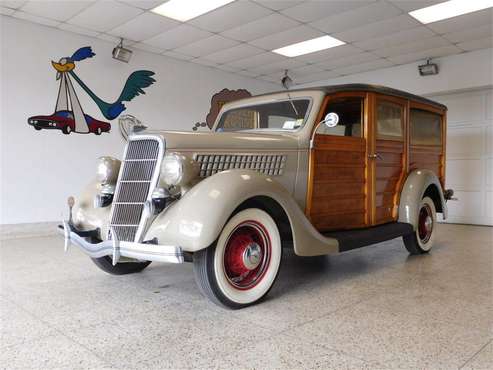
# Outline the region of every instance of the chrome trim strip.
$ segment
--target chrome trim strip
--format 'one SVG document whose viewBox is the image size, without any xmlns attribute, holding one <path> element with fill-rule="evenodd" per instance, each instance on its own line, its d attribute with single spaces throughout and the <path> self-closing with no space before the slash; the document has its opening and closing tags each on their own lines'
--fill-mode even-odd
<svg viewBox="0 0 493 370">
<path fill-rule="evenodd" d="M 134 242 L 120 241 L 116 238 L 116 234 L 112 229 L 113 239 L 100 242 L 101 243 L 91 243 L 84 238 L 80 236 L 75 232 L 67 221 L 63 221 L 63 233 L 65 237 L 65 245 L 73 244 L 77 246 L 88 255 L 93 258 L 99 258 L 105 256 L 112 256 L 113 265 L 117 264 L 121 257 L 126 257 L 141 260 L 174 263 L 184 263 L 183 250 L 179 247 L 165 245 L 147 244 Z"/>
</svg>

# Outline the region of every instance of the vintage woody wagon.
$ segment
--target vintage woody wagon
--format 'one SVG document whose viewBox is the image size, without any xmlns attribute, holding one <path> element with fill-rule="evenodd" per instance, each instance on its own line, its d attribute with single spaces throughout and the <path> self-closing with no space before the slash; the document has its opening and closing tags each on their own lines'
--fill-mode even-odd
<svg viewBox="0 0 493 370">
<path fill-rule="evenodd" d="M 70 219 L 63 224 L 67 247 L 71 243 L 79 246 L 104 271 L 117 275 L 141 271 L 153 261 L 178 263 L 193 262 L 196 280 L 203 293 L 217 304 L 237 309 L 255 303 L 267 294 L 279 272 L 283 247 L 293 248 L 298 256 L 313 256 L 339 253 L 401 236 L 410 254 L 422 254 L 431 250 L 436 230 L 437 213 L 447 216 L 446 200 L 451 198 L 453 191 L 444 191 L 446 107 L 428 99 L 385 87 L 357 84 L 277 92 L 240 100 L 224 105 L 211 132 L 141 131 L 130 135 L 121 161 L 108 157 L 100 158 L 96 178 L 76 200 Z"/>
</svg>

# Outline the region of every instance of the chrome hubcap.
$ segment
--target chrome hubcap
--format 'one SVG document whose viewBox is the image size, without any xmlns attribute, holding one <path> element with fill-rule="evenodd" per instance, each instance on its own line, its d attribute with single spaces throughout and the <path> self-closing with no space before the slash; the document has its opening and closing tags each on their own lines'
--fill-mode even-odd
<svg viewBox="0 0 493 370">
<path fill-rule="evenodd" d="M 242 260 L 245 267 L 249 270 L 253 270 L 258 267 L 262 260 L 262 250 L 259 244 L 252 242 L 245 249 L 243 253 Z"/>
</svg>

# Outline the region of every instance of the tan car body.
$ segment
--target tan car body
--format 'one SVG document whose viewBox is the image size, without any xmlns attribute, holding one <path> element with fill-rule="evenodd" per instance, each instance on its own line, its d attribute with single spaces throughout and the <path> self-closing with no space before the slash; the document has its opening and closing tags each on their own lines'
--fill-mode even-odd
<svg viewBox="0 0 493 370">
<path fill-rule="evenodd" d="M 299 129 L 294 131 L 279 130 L 275 131 L 242 131 L 225 133 L 203 132 L 145 131 L 143 135 L 161 137 L 165 144 L 166 153 L 176 152 L 193 160 L 199 155 L 215 154 L 254 155 L 281 155 L 285 157 L 282 175 L 266 175 L 257 171 L 245 169 L 226 170 L 205 178 L 196 179 L 192 185 L 184 191 L 181 197 L 156 216 L 149 217 L 139 242 L 156 239 L 159 244 L 178 246 L 185 252 L 195 252 L 214 243 L 227 221 L 238 207 L 248 200 L 269 198 L 281 207 L 288 219 L 295 253 L 302 256 L 313 256 L 340 252 L 338 239 L 322 235 L 312 224 L 305 214 L 309 174 L 310 149 L 313 130 L 319 119 L 319 113 L 327 92 L 315 89 L 271 94 L 245 99 L 224 105 L 221 112 L 240 107 L 273 101 L 303 98 L 309 98 L 311 103 L 305 124 Z M 411 224 L 415 230 L 417 226 L 416 216 L 418 204 L 426 188 L 432 183 L 438 190 L 441 211 L 445 219 L 447 214 L 445 200 L 438 176 L 431 171 L 418 169 L 410 173 L 405 181 L 400 199 L 398 221 Z M 111 207 L 95 208 L 92 200 L 101 190 L 101 185 L 94 180 L 78 198 L 74 210 L 74 225 L 83 230 L 99 229 L 102 241 L 108 239 Z"/>
</svg>

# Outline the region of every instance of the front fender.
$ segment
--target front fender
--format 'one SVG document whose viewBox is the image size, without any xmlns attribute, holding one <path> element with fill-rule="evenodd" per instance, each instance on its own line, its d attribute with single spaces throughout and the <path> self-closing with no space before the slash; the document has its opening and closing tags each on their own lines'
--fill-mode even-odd
<svg viewBox="0 0 493 370">
<path fill-rule="evenodd" d="M 100 208 L 94 208 L 94 197 L 101 192 L 101 183 L 95 179 L 87 185 L 76 199 L 73 210 L 73 221 L 76 227 L 80 230 L 89 230 L 100 229 L 101 239 L 106 240 L 108 233 L 108 227 L 110 216 L 111 206 Z"/>
<path fill-rule="evenodd" d="M 193 252 L 208 247 L 217 239 L 224 226 L 236 208 L 245 201 L 256 196 L 265 196 L 273 199 L 285 210 L 291 225 L 295 253 L 302 255 L 317 255 L 337 252 L 338 244 L 335 239 L 325 238 L 314 229 L 288 191 L 281 185 L 271 178 L 255 171 L 247 170 L 230 170 L 221 172 L 205 179 L 193 187 L 182 197 L 156 218 L 146 233 L 145 239 L 157 238 L 158 242 L 179 246 L 186 251 Z"/>
<path fill-rule="evenodd" d="M 403 222 L 411 224 L 416 231 L 418 224 L 418 208 L 427 188 L 431 185 L 434 185 L 438 191 L 439 200 L 441 203 L 443 218 L 446 219 L 448 211 L 441 184 L 437 176 L 432 171 L 423 169 L 421 170 L 413 170 L 408 176 L 404 184 L 400 199 L 399 208 L 399 222 Z"/>
</svg>

